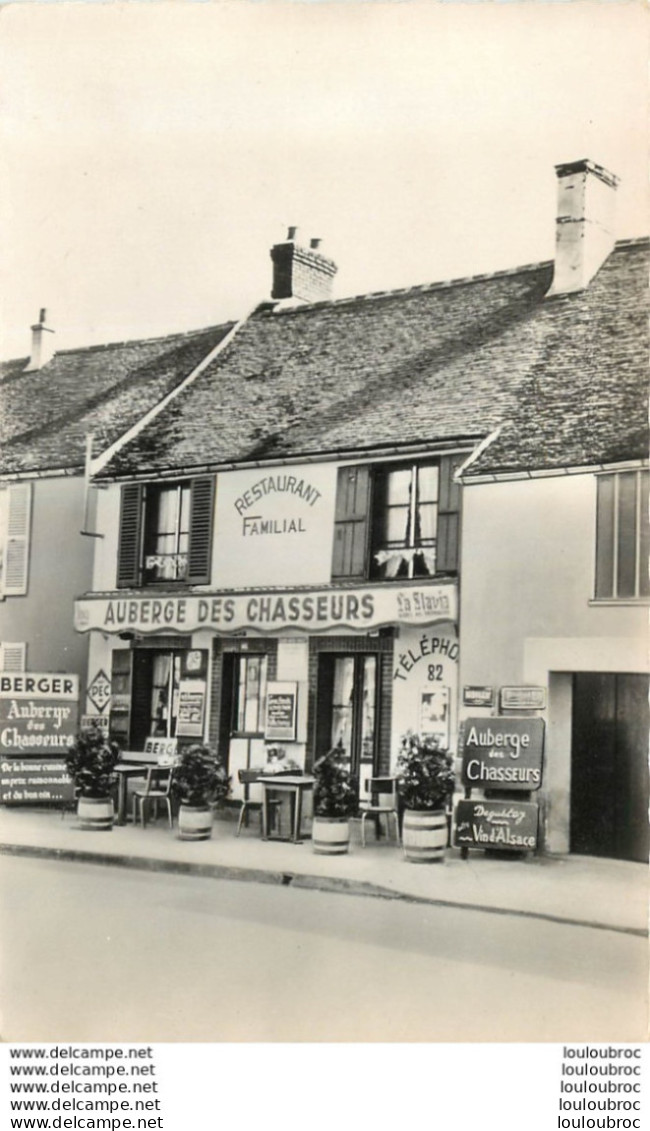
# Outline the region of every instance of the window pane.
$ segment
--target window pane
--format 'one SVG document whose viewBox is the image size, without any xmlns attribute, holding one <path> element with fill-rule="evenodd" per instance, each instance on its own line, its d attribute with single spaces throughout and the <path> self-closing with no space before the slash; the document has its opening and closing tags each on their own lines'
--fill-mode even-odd
<svg viewBox="0 0 650 1131">
<path fill-rule="evenodd" d="M 598 476 L 597 483 L 597 520 L 596 543 L 596 577 L 595 594 L 596 598 L 604 599 L 613 596 L 614 529 L 614 475 Z"/>
<path fill-rule="evenodd" d="M 637 472 L 619 474 L 618 527 L 617 597 L 635 597 L 636 583 L 637 503 Z"/>
<path fill-rule="evenodd" d="M 167 736 L 169 732 L 170 711 L 169 692 L 169 680 L 171 668 L 171 653 L 158 653 L 153 656 L 152 676 L 151 719 L 150 734 L 157 736 Z"/>
<path fill-rule="evenodd" d="M 407 545 L 408 541 L 409 511 L 407 508 L 395 507 L 388 510 L 385 517 L 385 543 L 390 545 L 403 546 Z"/>
<path fill-rule="evenodd" d="M 365 656 L 363 660 L 363 668 L 361 730 L 361 760 L 372 764 L 374 751 L 375 710 L 376 690 L 376 676 L 377 660 L 375 656 Z"/>
<path fill-rule="evenodd" d="M 389 505 L 409 504 L 412 472 L 410 468 L 405 468 L 387 473 L 386 500 Z"/>
<path fill-rule="evenodd" d="M 237 732 L 261 733 L 264 727 L 265 705 L 266 701 L 267 657 L 259 655 L 239 656 L 236 690 L 236 701 L 237 705 L 235 727 Z"/>
<path fill-rule="evenodd" d="M 437 465 L 425 465 L 418 468 L 418 499 L 420 503 L 427 502 L 435 502 L 438 498 L 438 480 L 439 470 Z"/>
<path fill-rule="evenodd" d="M 428 503 L 418 507 L 418 529 L 416 532 L 416 545 L 432 545 L 435 541 L 436 535 L 437 507 L 435 503 Z"/>
<path fill-rule="evenodd" d="M 347 656 L 335 658 L 333 691 L 332 696 L 332 719 L 331 742 L 332 748 L 340 743 L 346 752 L 348 760 L 351 760 L 353 696 L 354 682 L 354 657 Z"/>
<path fill-rule="evenodd" d="M 639 595 L 646 597 L 650 595 L 649 565 L 650 557 L 650 545 L 649 496 L 650 472 L 640 472 L 640 481 L 641 496 L 640 503 L 640 530 Z"/>
</svg>

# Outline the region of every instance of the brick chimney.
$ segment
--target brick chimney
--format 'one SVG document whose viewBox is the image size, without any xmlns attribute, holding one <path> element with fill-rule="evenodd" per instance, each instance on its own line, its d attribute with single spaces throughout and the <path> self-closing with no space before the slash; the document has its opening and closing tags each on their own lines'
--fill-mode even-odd
<svg viewBox="0 0 650 1131">
<path fill-rule="evenodd" d="M 46 326 L 46 310 L 41 308 L 38 323 L 32 325 L 31 353 L 27 371 L 38 370 L 47 364 L 53 356 L 55 351 L 54 344 L 54 331 Z"/>
<path fill-rule="evenodd" d="M 335 263 L 321 254 L 319 250 L 321 239 L 311 239 L 309 248 L 302 247 L 296 242 L 297 228 L 290 227 L 285 242 L 274 245 L 270 253 L 273 264 L 273 277 L 272 298 L 278 300 L 292 300 L 306 303 L 323 301 L 331 298 L 333 279 L 337 271 Z"/>
<path fill-rule="evenodd" d="M 587 287 L 613 249 L 615 241 L 614 229 L 615 195 L 619 179 L 602 167 L 589 160 L 583 160 L 555 166 L 558 182 L 558 207 L 556 225 L 556 244 L 554 277 L 548 296 L 567 294 L 579 291 Z"/>
</svg>

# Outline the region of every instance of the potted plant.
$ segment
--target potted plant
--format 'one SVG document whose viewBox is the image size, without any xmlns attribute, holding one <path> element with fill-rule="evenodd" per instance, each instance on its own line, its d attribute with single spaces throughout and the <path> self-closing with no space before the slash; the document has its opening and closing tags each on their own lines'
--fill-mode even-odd
<svg viewBox="0 0 650 1131">
<path fill-rule="evenodd" d="M 118 744 L 109 740 L 100 728 L 92 726 L 80 731 L 68 748 L 65 761 L 66 769 L 74 784 L 78 800 L 77 812 L 81 828 L 89 830 L 109 830 L 113 828 L 114 810 L 111 790 L 114 783 L 114 770 L 120 755 Z"/>
<path fill-rule="evenodd" d="M 213 821 L 212 807 L 226 797 L 230 788 L 230 779 L 224 766 L 208 745 L 196 743 L 185 748 L 179 755 L 173 771 L 173 792 L 180 800 L 178 827 L 180 839 L 193 840 L 211 838 Z"/>
<path fill-rule="evenodd" d="M 406 859 L 415 862 L 443 861 L 448 841 L 448 826 L 446 809 L 452 794 L 454 785 L 454 776 L 451 757 L 447 751 L 441 748 L 439 740 L 434 736 L 422 735 L 409 731 L 402 738 L 397 764 L 397 780 L 398 792 L 404 809 L 403 828 L 403 846 Z"/>
<path fill-rule="evenodd" d="M 349 819 L 358 809 L 358 800 L 343 747 L 338 745 L 319 758 L 314 765 L 314 775 L 312 844 L 315 853 L 331 855 L 348 853 L 350 837 Z"/>
</svg>

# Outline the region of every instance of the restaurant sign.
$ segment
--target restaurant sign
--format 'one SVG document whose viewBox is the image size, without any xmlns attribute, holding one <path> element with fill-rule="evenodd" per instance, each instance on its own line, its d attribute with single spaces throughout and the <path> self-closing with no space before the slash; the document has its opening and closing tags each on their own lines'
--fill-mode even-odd
<svg viewBox="0 0 650 1131">
<path fill-rule="evenodd" d="M 455 846 L 462 847 L 524 851 L 534 851 L 537 846 L 538 820 L 538 805 L 533 803 L 464 800 L 457 803 L 456 811 Z"/>
<path fill-rule="evenodd" d="M 0 751 L 1 755 L 48 754 L 61 754 L 75 735 L 77 726 L 79 683 L 78 676 L 73 674 L 39 673 L 22 672 L 18 673 L 0 672 Z"/>
<path fill-rule="evenodd" d="M 538 718 L 527 718 L 476 717 L 465 720 L 462 730 L 463 770 L 463 781 L 469 787 L 523 791 L 537 790 L 541 784 L 544 731 L 544 721 Z"/>
<path fill-rule="evenodd" d="M 50 758 L 32 757 L 4 759 L 0 762 L 0 801 L 4 804 L 26 804 L 60 802 L 72 800 L 74 795 L 73 783 L 66 771 L 64 761 L 60 758 Z"/>
<path fill-rule="evenodd" d="M 214 593 L 206 595 L 114 597 L 84 597 L 75 602 L 75 629 L 81 632 L 97 629 L 105 633 L 121 633 L 128 631 L 144 635 L 174 631 L 186 633 L 203 629 L 213 629 L 224 633 L 251 630 L 275 632 L 283 629 L 322 632 L 334 629 L 356 630 L 364 632 L 397 623 L 419 626 L 457 620 L 457 589 L 452 583 L 404 588 L 381 587 L 332 590 L 265 591 L 253 594 Z"/>
</svg>

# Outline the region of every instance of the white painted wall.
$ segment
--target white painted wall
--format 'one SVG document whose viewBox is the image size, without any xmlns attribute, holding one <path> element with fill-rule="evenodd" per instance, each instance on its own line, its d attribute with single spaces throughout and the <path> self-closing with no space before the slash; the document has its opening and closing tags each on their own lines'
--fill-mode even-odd
<svg viewBox="0 0 650 1131">
<path fill-rule="evenodd" d="M 460 636 L 461 646 L 460 684 L 500 686 L 525 683 L 547 687 L 545 762 L 543 785 L 537 798 L 543 809 L 546 849 L 553 852 L 569 851 L 572 692 L 571 673 L 579 671 L 648 672 L 647 607 L 631 604 L 593 604 L 595 548 L 596 476 L 584 474 L 505 483 L 475 485 L 464 490 Z M 460 715 L 496 713 L 460 708 Z"/>
<path fill-rule="evenodd" d="M 573 475 L 543 479 L 471 486 L 464 490 L 461 592 L 461 679 L 464 684 L 506 684 L 538 681 L 545 670 L 647 670 L 647 662 L 639 669 L 647 622 L 647 609 L 629 604 L 591 605 L 594 585 L 596 485 L 594 475 Z"/>
</svg>

